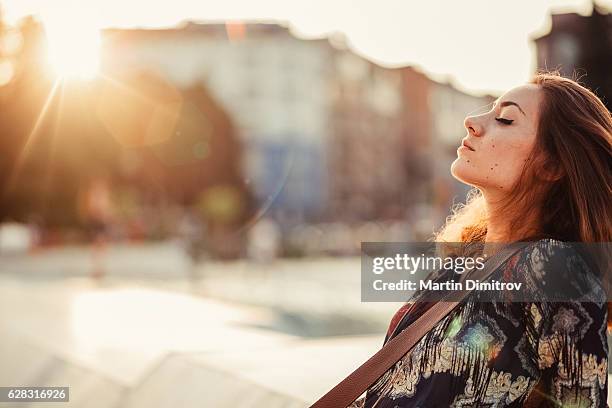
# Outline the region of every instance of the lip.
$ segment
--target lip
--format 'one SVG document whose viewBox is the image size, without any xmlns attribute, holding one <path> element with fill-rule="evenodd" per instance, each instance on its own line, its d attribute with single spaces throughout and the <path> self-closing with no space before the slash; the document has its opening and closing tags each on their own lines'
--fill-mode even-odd
<svg viewBox="0 0 612 408">
<path fill-rule="evenodd" d="M 475 151 L 475 150 L 468 142 L 466 138 L 465 138 L 463 139 L 462 140 L 462 144 L 461 146 L 466 148 L 470 150 L 471 151 Z"/>
<path fill-rule="evenodd" d="M 468 147 L 462 145 L 457 148 L 457 154 L 468 153 L 473 151 L 468 148 Z"/>
</svg>

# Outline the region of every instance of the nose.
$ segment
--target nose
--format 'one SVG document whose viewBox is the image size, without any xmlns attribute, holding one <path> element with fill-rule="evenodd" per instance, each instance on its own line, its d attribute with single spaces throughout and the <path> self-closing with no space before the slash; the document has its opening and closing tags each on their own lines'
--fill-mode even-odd
<svg viewBox="0 0 612 408">
<path fill-rule="evenodd" d="M 469 134 L 470 134 L 477 137 L 482 135 L 482 128 L 480 124 L 478 124 L 477 117 L 473 116 L 469 116 L 465 118 L 464 123 L 464 127 L 468 130 Z"/>
</svg>

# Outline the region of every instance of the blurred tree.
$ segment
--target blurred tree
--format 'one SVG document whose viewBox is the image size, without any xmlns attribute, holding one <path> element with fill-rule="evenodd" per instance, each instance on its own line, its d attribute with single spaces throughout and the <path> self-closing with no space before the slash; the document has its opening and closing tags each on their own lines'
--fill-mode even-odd
<svg viewBox="0 0 612 408">
<path fill-rule="evenodd" d="M 107 73 L 91 81 L 83 81 L 52 77 L 46 68 L 44 31 L 40 23 L 30 17 L 21 23 L 18 29 L 23 44 L 13 57 L 16 72 L 10 82 L 0 88 L 0 153 L 4 158 L 0 163 L 0 219 L 10 218 L 24 221 L 36 214 L 49 228 L 83 227 L 91 222 L 83 206 L 83 194 L 99 180 L 106 180 L 112 194 L 130 190 L 131 197 L 130 211 L 117 213 L 137 217 L 145 208 L 156 213 L 155 217 L 146 217 L 151 230 L 162 235 L 169 233 L 171 228 L 162 224 L 175 223 L 171 209 L 176 206 L 198 210 L 204 193 L 213 198 L 215 211 L 199 212 L 204 223 L 211 225 L 211 230 L 226 232 L 238 228 L 250 218 L 254 201 L 243 180 L 241 164 L 241 147 L 232 120 L 202 85 L 184 89 L 178 89 L 150 72 L 140 72 L 114 76 Z M 232 192 L 217 197 L 215 191 Z"/>
<path fill-rule="evenodd" d="M 217 219 L 201 212 L 207 223 L 216 221 L 235 226 L 247 220 L 252 212 L 253 198 L 244 181 L 241 164 L 242 148 L 231 118 L 202 85 L 195 85 L 186 89 L 178 89 L 152 73 L 139 71 L 112 75 L 98 83 L 96 113 L 111 136 L 123 146 L 121 153 L 123 157 L 122 176 L 125 183 L 138 186 L 150 199 L 158 202 L 167 200 L 185 207 L 199 206 L 202 193 L 220 186 L 231 187 L 239 198 L 239 203 L 231 203 L 233 217 L 221 217 Z"/>
<path fill-rule="evenodd" d="M 41 24 L 30 17 L 23 20 L 17 30 L 21 38 L 21 45 L 10 57 L 13 63 L 13 75 L 10 81 L 0 89 L 0 132 L 2 136 L 0 143 L 0 151 L 4 159 L 0 163 L 0 184 L 2 196 L 0 212 L 2 218 L 9 216 L 19 219 L 32 212 L 36 201 L 30 198 L 38 195 L 40 176 L 43 170 L 41 157 L 44 151 L 43 145 L 35 142 L 43 129 L 49 125 L 49 121 L 39 119 L 46 100 L 52 87 L 52 81 L 39 70 L 43 64 L 42 51 L 44 47 L 44 36 Z M 2 57 L 9 59 L 8 54 Z"/>
</svg>

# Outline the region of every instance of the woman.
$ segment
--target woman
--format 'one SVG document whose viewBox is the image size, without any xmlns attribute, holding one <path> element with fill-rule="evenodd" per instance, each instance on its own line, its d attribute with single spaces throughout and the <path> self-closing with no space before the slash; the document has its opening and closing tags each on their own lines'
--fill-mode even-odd
<svg viewBox="0 0 612 408">
<path fill-rule="evenodd" d="M 530 83 L 511 90 L 498 99 L 491 110 L 481 115 L 465 118 L 467 133 L 450 170 L 455 178 L 476 188 L 465 205 L 459 208 L 435 237 L 436 241 L 486 243 L 524 241 L 530 242 L 494 272 L 491 279 L 524 282 L 526 289 L 536 295 L 548 281 L 567 282 L 586 276 L 596 276 L 598 284 L 603 284 L 605 268 L 599 268 L 583 252 L 573 249 L 572 242 L 589 243 L 612 241 L 612 120 L 609 111 L 592 92 L 573 81 L 554 74 L 538 74 Z M 607 336 L 608 308 L 605 296 L 593 301 L 539 302 L 477 302 L 473 293 L 418 342 L 415 347 L 382 376 L 353 407 L 606 407 L 608 354 Z M 427 308 L 427 302 L 411 302 L 401 308 L 391 322 L 385 341 L 397 335 Z M 563 257 L 560 269 L 551 259 Z"/>
</svg>

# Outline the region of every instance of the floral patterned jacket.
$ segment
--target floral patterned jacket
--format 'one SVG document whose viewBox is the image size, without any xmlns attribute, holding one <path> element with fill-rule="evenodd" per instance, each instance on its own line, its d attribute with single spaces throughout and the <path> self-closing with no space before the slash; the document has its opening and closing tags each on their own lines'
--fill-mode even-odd
<svg viewBox="0 0 612 408">
<path fill-rule="evenodd" d="M 477 294 L 473 293 L 443 319 L 369 389 L 365 396 L 353 403 L 351 407 L 367 408 L 508 407 L 607 407 L 608 368 L 607 307 L 605 294 L 593 301 L 539 302 L 475 302 Z M 489 277 L 501 281 L 524 282 L 526 288 L 536 295 L 547 280 L 560 279 L 572 282 L 574 277 L 594 274 L 579 253 L 561 241 L 547 239 L 531 243 L 508 260 Z M 427 302 L 411 302 L 401 307 L 392 320 L 385 339 L 385 343 L 416 319 L 428 306 Z M 562 256 L 566 268 L 552 267 L 551 258 Z"/>
</svg>

